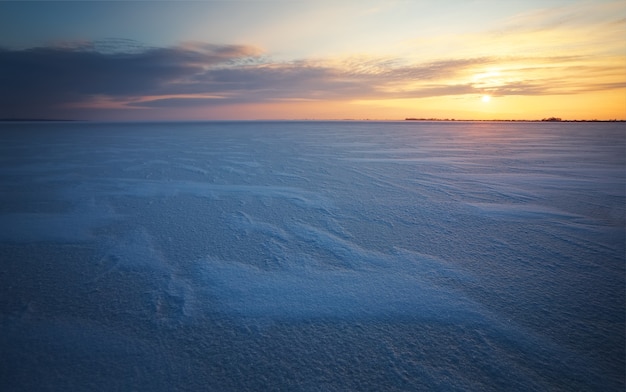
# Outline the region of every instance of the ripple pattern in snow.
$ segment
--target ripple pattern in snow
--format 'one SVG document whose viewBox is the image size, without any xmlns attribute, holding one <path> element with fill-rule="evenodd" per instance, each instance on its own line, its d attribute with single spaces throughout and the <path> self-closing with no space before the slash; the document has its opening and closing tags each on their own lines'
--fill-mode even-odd
<svg viewBox="0 0 626 392">
<path fill-rule="evenodd" d="M 625 328 L 626 134 L 621 123 L 218 122 L 210 123 L 3 123 L 0 131 L 0 390 L 183 390 L 406 391 L 420 390 L 619 391 L 624 389 Z"/>
</svg>

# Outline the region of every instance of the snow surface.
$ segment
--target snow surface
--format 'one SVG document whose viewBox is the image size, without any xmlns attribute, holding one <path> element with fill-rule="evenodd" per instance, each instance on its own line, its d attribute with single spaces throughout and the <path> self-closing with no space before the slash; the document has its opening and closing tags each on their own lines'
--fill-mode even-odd
<svg viewBox="0 0 626 392">
<path fill-rule="evenodd" d="M 0 390 L 143 390 L 148 391 L 199 390 L 381 391 L 414 390 L 624 391 L 625 337 L 626 129 L 617 123 L 230 122 L 204 123 L 5 123 L 0 125 Z"/>
</svg>

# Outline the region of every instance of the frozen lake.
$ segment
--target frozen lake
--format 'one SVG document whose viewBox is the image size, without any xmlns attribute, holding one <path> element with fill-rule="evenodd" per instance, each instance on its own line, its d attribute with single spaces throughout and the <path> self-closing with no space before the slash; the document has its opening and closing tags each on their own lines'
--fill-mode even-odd
<svg viewBox="0 0 626 392">
<path fill-rule="evenodd" d="M 2 123 L 0 131 L 0 390 L 230 391 L 413 391 L 417 390 L 464 391 L 624 391 L 625 383 L 626 130 L 624 123 L 214 122 L 206 123 Z"/>
</svg>

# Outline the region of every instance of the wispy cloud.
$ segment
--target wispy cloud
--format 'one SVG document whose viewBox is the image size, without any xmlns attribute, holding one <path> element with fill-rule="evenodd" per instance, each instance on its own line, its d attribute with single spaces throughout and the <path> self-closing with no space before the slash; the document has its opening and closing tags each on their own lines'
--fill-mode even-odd
<svg viewBox="0 0 626 392">
<path fill-rule="evenodd" d="M 242 45 L 221 45 L 193 42 L 165 48 L 147 47 L 128 39 L 93 42 L 65 43 L 25 50 L 0 50 L 0 117 L 49 117 L 60 111 L 78 111 L 81 107 L 137 110 L 141 108 L 183 108 L 248 103 L 292 101 L 329 101 L 399 99 L 474 94 L 487 91 L 494 95 L 524 95 L 569 94 L 580 91 L 600 90 L 624 87 L 626 83 L 602 80 L 602 76 L 617 72 L 616 64 L 584 63 L 578 56 L 564 56 L 552 58 L 534 57 L 485 57 L 448 59 L 423 63 L 411 63 L 393 58 L 352 57 L 343 59 L 274 61 L 257 47 Z M 594 81 L 581 76 L 594 74 Z"/>
</svg>

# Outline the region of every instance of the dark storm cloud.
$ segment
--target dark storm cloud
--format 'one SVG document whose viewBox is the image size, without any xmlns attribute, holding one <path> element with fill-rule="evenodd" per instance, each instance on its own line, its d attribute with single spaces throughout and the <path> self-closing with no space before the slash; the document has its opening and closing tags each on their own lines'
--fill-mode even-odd
<svg viewBox="0 0 626 392">
<path fill-rule="evenodd" d="M 91 50 L 57 47 L 14 51 L 0 50 L 0 70 L 2 70 L 2 82 L 10 88 L 37 88 L 44 91 L 56 91 L 61 90 L 87 94 L 93 93 L 114 95 L 132 93 L 145 93 L 177 78 L 201 72 L 203 67 L 247 56 L 251 51 L 245 47 L 205 47 L 186 48 L 153 48 L 138 52 L 121 52 L 105 53 Z"/>
<path fill-rule="evenodd" d="M 177 108 L 244 103 L 290 100 L 330 100 L 420 98 L 436 96 L 479 93 L 486 89 L 468 79 L 469 70 L 490 67 L 512 59 L 485 58 L 453 59 L 420 64 L 408 64 L 392 59 L 353 58 L 339 62 L 306 61 L 276 62 L 264 57 L 259 49 L 242 45 L 215 45 L 203 43 L 192 43 L 166 48 L 146 47 L 132 40 L 106 40 L 108 41 L 59 43 L 53 46 L 19 50 L 0 49 L 0 117 L 55 117 L 61 112 L 76 116 L 102 108 Z M 573 86 L 558 80 L 517 80 L 501 82 L 488 88 L 491 95 L 538 95 L 573 91 Z M 560 63 L 576 62 L 576 59 L 559 58 Z"/>
<path fill-rule="evenodd" d="M 240 61 L 259 53 L 256 49 L 245 46 L 223 46 L 198 44 L 169 48 L 129 48 L 126 41 L 124 47 L 88 43 L 35 48 L 26 50 L 10 50 L 0 49 L 0 116 L 9 117 L 13 114 L 46 113 L 65 105 L 82 104 L 102 95 L 122 101 L 135 97 L 158 94 L 174 94 L 186 91 L 185 81 L 204 72 L 206 67 Z"/>
</svg>

